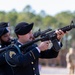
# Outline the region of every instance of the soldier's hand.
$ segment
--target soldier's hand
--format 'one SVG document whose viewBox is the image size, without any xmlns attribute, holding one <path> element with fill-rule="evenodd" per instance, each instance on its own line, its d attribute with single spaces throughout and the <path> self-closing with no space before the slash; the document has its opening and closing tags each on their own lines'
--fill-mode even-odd
<svg viewBox="0 0 75 75">
<path fill-rule="evenodd" d="M 67 33 L 65 33 L 61 30 L 56 30 L 56 32 L 55 32 L 57 35 L 57 39 L 59 40 L 63 39 L 61 38 Z"/>
<path fill-rule="evenodd" d="M 40 51 L 44 51 L 48 49 L 50 41 L 43 41 L 45 42 L 41 42 L 38 47 L 40 50 Z"/>
</svg>

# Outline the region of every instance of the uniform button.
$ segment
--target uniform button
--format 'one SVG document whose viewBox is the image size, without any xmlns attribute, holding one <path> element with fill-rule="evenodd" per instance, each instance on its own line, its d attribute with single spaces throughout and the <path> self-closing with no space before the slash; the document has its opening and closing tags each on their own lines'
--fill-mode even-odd
<svg viewBox="0 0 75 75">
<path fill-rule="evenodd" d="M 31 62 L 31 64 L 34 64 L 34 62 Z"/>
<path fill-rule="evenodd" d="M 21 45 L 17 45 L 20 47 L 21 47 Z"/>
<path fill-rule="evenodd" d="M 0 44 L 0 49 L 2 47 Z"/>
<path fill-rule="evenodd" d="M 32 69 L 35 70 L 35 68 Z"/>
</svg>

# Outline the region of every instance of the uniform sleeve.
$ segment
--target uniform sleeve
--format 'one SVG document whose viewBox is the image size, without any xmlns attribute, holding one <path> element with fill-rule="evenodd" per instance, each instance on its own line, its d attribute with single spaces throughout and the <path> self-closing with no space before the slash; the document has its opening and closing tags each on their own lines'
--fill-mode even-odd
<svg viewBox="0 0 75 75">
<path fill-rule="evenodd" d="M 56 51 L 52 49 L 49 49 L 40 53 L 40 58 L 46 58 L 47 59 L 52 58 L 56 58 L 57 57 L 59 52 Z"/>
<path fill-rule="evenodd" d="M 24 54 L 20 53 L 17 51 L 15 50 L 17 49 L 12 49 L 8 51 L 5 55 L 6 60 L 10 63 L 18 66 L 24 65 L 25 67 L 27 65 L 38 58 L 39 58 L 40 54 L 35 47 L 34 49 L 33 49 L 28 52 Z"/>
<path fill-rule="evenodd" d="M 3 52 L 1 53 L 0 54 L 0 65 L 7 63 L 6 62 L 4 56 L 4 52 Z"/>
<path fill-rule="evenodd" d="M 58 56 L 60 49 L 59 50 L 55 50 L 55 49 L 54 45 L 52 48 L 47 50 L 40 53 L 40 58 L 46 58 L 47 59 L 52 58 L 56 58 Z M 60 48 L 63 46 L 61 42 L 60 41 L 59 47 L 60 45 Z"/>
</svg>

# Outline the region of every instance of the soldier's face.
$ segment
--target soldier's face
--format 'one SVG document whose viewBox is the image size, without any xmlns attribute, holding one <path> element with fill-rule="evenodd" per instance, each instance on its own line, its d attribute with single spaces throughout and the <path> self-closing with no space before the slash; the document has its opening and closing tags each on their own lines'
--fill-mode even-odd
<svg viewBox="0 0 75 75">
<path fill-rule="evenodd" d="M 25 41 L 32 41 L 33 37 L 32 31 L 31 31 L 25 35 L 24 36 Z"/>
<path fill-rule="evenodd" d="M 19 38 L 21 42 L 22 40 L 22 43 L 29 42 L 27 41 L 32 41 L 33 40 L 33 36 L 32 29 L 30 32 L 24 35 L 20 35 L 22 36 L 19 35 Z"/>
<path fill-rule="evenodd" d="M 1 37 L 1 40 L 5 42 L 9 42 L 10 40 L 10 33 L 9 32 L 5 34 Z"/>
</svg>

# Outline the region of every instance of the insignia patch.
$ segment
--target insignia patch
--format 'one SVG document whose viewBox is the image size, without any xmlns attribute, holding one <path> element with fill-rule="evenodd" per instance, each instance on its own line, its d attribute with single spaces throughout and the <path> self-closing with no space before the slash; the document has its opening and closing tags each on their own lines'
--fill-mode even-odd
<svg viewBox="0 0 75 75">
<path fill-rule="evenodd" d="M 14 51 L 10 51 L 9 56 L 12 58 L 13 55 L 17 55 L 16 54 Z"/>
</svg>

